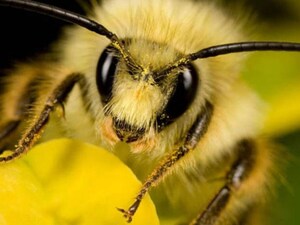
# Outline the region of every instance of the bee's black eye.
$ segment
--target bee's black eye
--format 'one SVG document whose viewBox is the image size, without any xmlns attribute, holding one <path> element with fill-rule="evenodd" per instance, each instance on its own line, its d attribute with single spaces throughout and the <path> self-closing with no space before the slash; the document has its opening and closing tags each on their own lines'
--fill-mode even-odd
<svg viewBox="0 0 300 225">
<path fill-rule="evenodd" d="M 196 69 L 192 65 L 188 65 L 178 76 L 177 83 L 172 95 L 169 100 L 163 112 L 157 119 L 157 124 L 159 130 L 173 121 L 184 113 L 188 109 L 195 97 L 199 82 L 198 75 Z"/>
<path fill-rule="evenodd" d="M 104 50 L 101 55 L 98 62 L 96 74 L 96 81 L 99 93 L 100 93 L 101 99 L 103 103 L 107 103 L 111 97 L 113 84 L 119 61 L 119 57 L 117 56 L 118 52 L 117 51 L 114 47 L 110 46 L 109 46 L 104 49 Z"/>
</svg>

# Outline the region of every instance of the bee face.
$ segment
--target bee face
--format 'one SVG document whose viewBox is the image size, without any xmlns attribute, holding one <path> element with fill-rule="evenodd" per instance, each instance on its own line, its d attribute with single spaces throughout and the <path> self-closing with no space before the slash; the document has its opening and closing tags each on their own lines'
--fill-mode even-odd
<svg viewBox="0 0 300 225">
<path fill-rule="evenodd" d="M 166 74 L 161 74 L 159 70 L 181 56 L 182 54 L 167 45 L 160 44 L 155 42 L 136 39 L 138 40 L 126 40 L 126 47 L 133 57 L 139 68 L 135 68 L 124 60 L 116 48 L 110 45 L 104 49 L 99 59 L 96 74 L 96 81 L 98 89 L 104 108 L 105 117 L 103 127 L 113 132 L 115 141 L 124 141 L 128 143 L 137 141 L 144 138 L 148 139 L 160 131 L 166 126 L 185 113 L 194 99 L 197 91 L 199 76 L 194 66 L 190 64 L 184 67 Z M 110 132 L 109 137 L 113 137 Z"/>
<path fill-rule="evenodd" d="M 233 29 L 234 23 L 226 21 L 226 16 L 210 4 L 202 3 L 196 7 L 189 2 L 176 1 L 175 5 L 173 1 L 138 1 L 134 0 L 125 5 L 114 7 L 114 1 L 104 1 L 102 6 L 96 6 L 92 15 L 96 15 L 96 19 L 115 32 L 120 39 L 125 49 L 131 55 L 133 62 L 128 63 L 122 52 L 113 44 L 88 31 L 75 28 L 69 30 L 63 43 L 62 64 L 74 71 L 80 71 L 85 77 L 88 83 L 87 94 L 84 101 L 91 106 L 90 111 L 95 122 L 97 136 L 110 145 L 114 145 L 121 140 L 139 146 L 144 149 L 152 149 L 145 143 L 150 142 L 158 149 L 167 149 L 180 140 L 191 126 L 205 102 L 206 99 L 212 100 L 221 92 L 228 88 L 230 82 L 238 76 L 241 58 L 240 56 L 229 56 L 219 59 L 208 59 L 204 61 L 191 62 L 166 73 L 161 73 L 162 68 L 170 65 L 190 52 L 218 43 L 230 42 L 240 40 L 241 36 L 238 29 Z M 114 8 L 106 13 L 105 8 Z M 232 31 L 228 36 L 227 29 Z"/>
</svg>

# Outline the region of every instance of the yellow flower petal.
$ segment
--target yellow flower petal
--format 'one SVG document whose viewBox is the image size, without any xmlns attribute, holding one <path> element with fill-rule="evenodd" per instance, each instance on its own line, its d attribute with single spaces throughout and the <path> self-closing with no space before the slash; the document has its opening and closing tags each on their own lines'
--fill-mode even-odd
<svg viewBox="0 0 300 225">
<path fill-rule="evenodd" d="M 107 225 L 112 224 L 116 225 L 127 224 L 121 213 L 117 211 L 117 207 L 123 208 L 127 209 L 133 201 L 135 196 L 141 185 L 132 172 L 118 159 L 112 154 L 95 146 L 77 141 L 66 139 L 58 139 L 35 146 L 26 156 L 11 163 L 0 165 L 0 224 L 17 225 L 21 224 L 24 225 L 66 225 L 70 224 L 83 225 Z M 154 205 L 147 194 L 131 224 L 159 224 Z"/>
</svg>

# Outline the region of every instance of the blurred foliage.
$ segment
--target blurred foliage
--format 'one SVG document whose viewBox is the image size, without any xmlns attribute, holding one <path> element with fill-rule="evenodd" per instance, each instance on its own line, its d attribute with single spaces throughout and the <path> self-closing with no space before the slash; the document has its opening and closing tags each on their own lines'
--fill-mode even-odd
<svg viewBox="0 0 300 225">
<path fill-rule="evenodd" d="M 285 182 L 279 185 L 278 193 L 272 206 L 272 212 L 271 216 L 273 225 L 296 225 L 300 224 L 300 177 L 297 172 L 300 171 L 300 72 L 299 68 L 300 64 L 300 57 L 299 53 L 283 53 L 266 52 L 252 54 L 245 68 L 244 75 L 251 86 L 255 89 L 268 105 L 268 113 L 266 118 L 265 131 L 267 135 L 273 136 L 277 143 L 284 147 L 289 159 L 285 166 L 284 176 Z M 271 12 L 258 17 L 258 21 L 261 21 L 258 36 L 260 40 L 289 41 L 300 42 L 300 2 L 297 0 L 287 0 L 281 1 L 277 0 L 259 1 L 262 2 L 269 2 L 268 6 L 264 9 Z M 279 5 L 282 9 L 280 14 L 277 10 Z M 277 4 L 274 11 L 272 2 Z M 258 7 L 254 3 L 257 2 L 253 1 L 254 7 Z M 266 18 L 269 14 L 271 16 Z"/>
</svg>

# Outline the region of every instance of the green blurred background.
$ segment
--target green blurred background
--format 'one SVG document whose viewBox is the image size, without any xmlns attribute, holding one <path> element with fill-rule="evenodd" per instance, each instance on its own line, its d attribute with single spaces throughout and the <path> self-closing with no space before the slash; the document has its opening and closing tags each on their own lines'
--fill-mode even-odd
<svg viewBox="0 0 300 225">
<path fill-rule="evenodd" d="M 300 53 L 279 53 L 267 52 L 253 54 L 247 63 L 244 74 L 250 85 L 257 90 L 260 95 L 269 104 L 269 111 L 266 123 L 265 132 L 274 138 L 276 142 L 283 146 L 287 152 L 285 155 L 289 154 L 285 169 L 284 175 L 286 182 L 278 186 L 278 192 L 273 204 L 271 206 L 271 212 L 272 224 L 277 225 L 300 225 L 300 116 Z M 259 40 L 270 40 L 293 41 L 300 42 L 300 0 L 286 0 L 282 1 L 278 0 L 258 1 L 258 5 L 253 5 L 254 11 L 259 5 L 263 4 L 263 11 L 257 18 L 259 26 L 257 28 L 258 33 L 257 36 Z"/>
<path fill-rule="evenodd" d="M 300 224 L 300 177 L 299 173 L 300 167 L 300 53 L 283 53 L 265 52 L 252 54 L 246 64 L 243 75 L 247 81 L 270 106 L 265 128 L 264 132 L 274 138 L 276 142 L 285 147 L 286 151 L 290 154 L 285 173 L 286 184 L 278 186 L 278 193 L 271 210 L 275 212 L 271 217 L 274 225 L 296 225 Z M 39 16 L 26 12 L 0 8 L 0 25 L 1 29 L 0 40 L 0 76 L 3 75 L 3 69 L 8 68 L 15 63 L 15 60 L 21 60 L 32 57 L 48 50 L 49 45 L 57 39 L 65 23 Z M 256 22 L 248 24 L 251 36 L 248 40 L 300 41 L 300 0 L 206 0 L 209 1 L 217 1 L 224 7 L 231 11 L 236 10 L 236 14 L 248 16 Z M 81 13 L 83 12 L 75 0 L 44 0 L 42 1 Z"/>
</svg>

